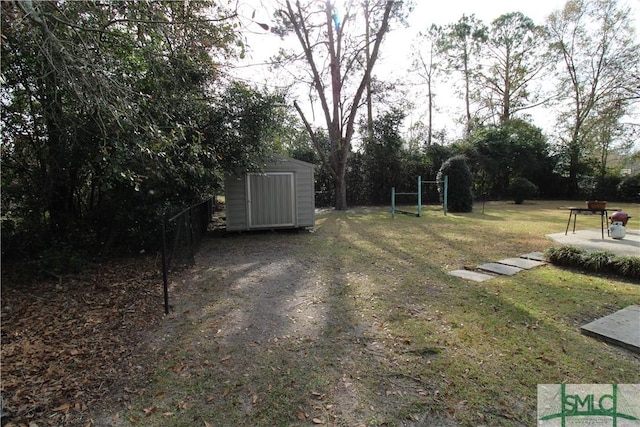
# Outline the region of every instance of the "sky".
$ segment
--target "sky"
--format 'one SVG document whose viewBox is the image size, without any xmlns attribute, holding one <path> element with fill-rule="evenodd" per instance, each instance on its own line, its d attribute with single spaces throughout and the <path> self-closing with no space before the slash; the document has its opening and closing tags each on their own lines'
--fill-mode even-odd
<svg viewBox="0 0 640 427">
<path fill-rule="evenodd" d="M 406 62 L 409 55 L 410 43 L 419 31 L 427 29 L 433 24 L 444 25 L 458 21 L 465 14 L 469 15 L 473 14 L 487 24 L 504 13 L 519 11 L 532 19 L 536 24 L 543 23 L 546 17 L 555 10 L 560 9 L 564 6 L 566 0 L 415 0 L 415 7 L 408 19 L 409 27 L 395 30 L 386 35 L 381 51 L 389 57 L 388 52 L 394 52 L 390 59 L 395 62 L 399 61 Z M 269 24 L 272 20 L 272 8 L 275 2 L 268 0 L 241 0 L 238 6 L 239 12 L 245 23 L 246 34 L 251 48 L 250 57 L 246 64 L 257 63 L 268 59 L 269 55 L 275 53 L 280 42 L 279 38 L 260 28 L 257 23 L 265 23 Z M 631 0 L 636 6 L 640 10 L 640 0 Z M 338 5 L 343 0 L 334 0 Z"/>
<path fill-rule="evenodd" d="M 436 1 L 431 0 L 416 0 L 416 7 L 408 18 L 409 28 L 396 30 L 388 34 L 385 40 L 385 46 L 394 46 L 393 51 L 399 57 L 409 55 L 409 44 L 406 40 L 412 40 L 418 31 L 427 29 L 433 24 L 444 26 L 448 24 L 457 22 L 463 14 L 474 15 L 488 25 L 502 14 L 513 12 L 521 12 L 526 16 L 532 19 L 535 24 L 542 24 L 553 11 L 564 8 L 565 0 L 443 0 Z M 633 0 L 639 4 L 640 0 Z"/>
<path fill-rule="evenodd" d="M 564 7 L 567 0 L 415 0 L 415 8 L 408 18 L 408 28 L 397 28 L 386 35 L 380 50 L 381 55 L 374 69 L 374 74 L 383 79 L 387 76 L 397 77 L 408 69 L 410 62 L 411 45 L 419 31 L 428 29 L 433 24 L 444 25 L 456 22 L 464 15 L 474 15 L 488 25 L 502 14 L 513 12 L 520 12 L 533 20 L 535 24 L 543 24 L 551 13 Z M 276 88 L 281 81 L 273 78 L 273 74 L 265 69 L 253 65 L 267 61 L 270 56 L 276 53 L 282 42 L 278 37 L 261 29 L 255 22 L 270 22 L 274 2 L 270 0 L 241 0 L 239 4 L 240 16 L 253 17 L 253 24 L 249 18 L 245 27 L 249 45 L 251 49 L 248 58 L 244 61 L 245 67 L 238 70 L 245 79 Z M 451 105 L 441 105 L 441 120 L 450 120 L 457 103 L 462 103 L 451 92 L 439 99 L 451 99 Z M 535 124 L 547 130 L 553 125 L 544 111 L 533 109 L 531 113 Z M 640 33 L 640 0 L 626 0 L 626 4 L 632 7 L 638 33 Z M 410 114 L 408 121 L 426 120 L 424 111 L 417 110 Z M 457 126 L 450 121 L 442 126 L 455 130 L 462 131 L 462 126 Z M 447 88 L 440 88 L 441 93 L 452 88 L 450 82 Z M 461 113 L 462 105 L 457 105 L 460 110 L 456 114 Z M 335 0 L 339 9 L 340 0 Z M 304 105 L 304 97 L 300 103 Z"/>
</svg>

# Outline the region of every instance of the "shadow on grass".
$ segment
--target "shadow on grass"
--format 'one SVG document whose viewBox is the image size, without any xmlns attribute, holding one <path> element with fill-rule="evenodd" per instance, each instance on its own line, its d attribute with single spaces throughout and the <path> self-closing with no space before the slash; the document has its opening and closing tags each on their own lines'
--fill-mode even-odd
<svg viewBox="0 0 640 427">
<path fill-rule="evenodd" d="M 330 212 L 322 215 L 313 234 L 251 233 L 205 243 L 195 269 L 185 277 L 176 304 L 176 314 L 154 344 L 159 366 L 153 383 L 132 413 L 151 425 L 189 425 L 206 422 L 215 425 L 283 425 L 307 423 L 387 425 L 534 425 L 536 383 L 570 382 L 637 381 L 630 362 L 616 358 L 615 353 L 581 335 L 568 320 L 596 301 L 609 308 L 624 299 L 621 295 L 599 298 L 609 285 L 599 282 L 576 293 L 574 283 L 550 267 L 523 273 L 514 278 L 500 278 L 481 284 L 471 284 L 446 275 L 447 267 L 485 262 L 487 254 L 514 255 L 514 250 L 531 251 L 526 234 L 512 233 L 499 226 L 484 232 L 481 224 L 461 224 L 462 217 L 436 215 L 419 218 L 391 219 L 386 212 Z"/>
</svg>

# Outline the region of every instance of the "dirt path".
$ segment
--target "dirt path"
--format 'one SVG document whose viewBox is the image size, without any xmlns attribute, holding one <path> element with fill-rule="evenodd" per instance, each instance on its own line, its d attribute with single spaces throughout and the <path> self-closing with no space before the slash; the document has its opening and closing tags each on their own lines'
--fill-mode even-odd
<svg viewBox="0 0 640 427">
<path fill-rule="evenodd" d="M 206 356 L 214 346 L 217 358 L 222 364 L 217 373 L 222 383 L 228 385 L 218 393 L 223 400 L 239 388 L 242 412 L 249 418 L 265 403 L 278 403 L 259 393 L 275 388 L 280 388 L 283 384 L 276 384 L 281 372 L 297 381 L 326 380 L 313 378 L 314 368 L 306 365 L 318 363 L 326 357 L 321 353 L 337 351 L 337 346 L 323 350 L 325 331 L 336 320 L 332 310 L 330 284 L 318 277 L 316 263 L 299 251 L 295 235 L 285 235 L 286 239 L 253 239 L 249 236 L 235 236 L 222 241 L 215 241 L 201 250 L 197 260 L 197 266 L 214 266 L 184 279 L 185 287 L 179 290 L 175 298 L 175 317 L 167 323 L 166 339 L 171 339 L 171 333 L 185 333 L 194 323 L 208 325 L 207 333 L 200 336 L 196 346 L 201 347 L 200 356 Z M 327 395 L 326 384 L 320 384 L 306 396 L 298 396 L 299 404 L 290 418 L 298 421 L 327 422 L 345 417 L 356 409 L 357 399 L 345 372 L 331 372 L 326 376 L 342 378 L 340 382 L 332 387 L 330 399 Z M 259 379 L 263 384 L 252 383 L 245 378 Z M 340 369 L 340 365 L 322 368 L 332 370 Z M 292 384 L 293 389 L 305 387 Z M 291 375 L 291 369 L 300 371 Z M 334 406 L 338 399 L 341 405 Z M 344 364 L 349 357 L 343 357 Z"/>
<path fill-rule="evenodd" d="M 329 260 L 319 260 L 309 249 L 309 236 L 295 233 L 259 233 L 209 240 L 199 252 L 195 267 L 174 279 L 171 289 L 173 313 L 160 330 L 150 336 L 149 350 L 157 364 L 156 377 L 132 399 L 126 410 L 100 416 L 95 425 L 188 425 L 187 419 L 195 425 L 379 425 L 387 423 L 409 394 L 417 396 L 432 392 L 418 380 L 401 376 L 370 379 L 362 366 L 379 367 L 394 363 L 383 343 L 385 332 L 381 323 L 355 312 L 348 301 L 359 296 L 345 295 L 345 280 L 365 280 L 351 275 Z M 446 419 L 436 419 L 419 414 L 409 420 L 393 420 L 392 425 L 449 425 Z M 378 389 L 360 386 L 365 379 L 376 384 Z"/>
</svg>

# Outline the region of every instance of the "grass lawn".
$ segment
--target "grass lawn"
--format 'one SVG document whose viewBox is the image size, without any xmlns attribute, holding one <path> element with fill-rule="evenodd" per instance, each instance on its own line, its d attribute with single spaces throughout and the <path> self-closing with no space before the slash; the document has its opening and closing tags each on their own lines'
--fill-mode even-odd
<svg viewBox="0 0 640 427">
<path fill-rule="evenodd" d="M 172 295 L 175 312 L 150 340 L 148 360 L 155 368 L 149 383 L 130 396 L 126 407 L 114 408 L 105 418 L 114 424 L 155 426 L 320 425 L 352 426 L 407 425 L 536 425 L 536 384 L 563 383 L 640 383 L 640 356 L 580 334 L 580 325 L 640 301 L 640 284 L 616 278 L 545 266 L 476 284 L 448 275 L 448 271 L 549 248 L 553 244 L 543 236 L 565 230 L 567 213 L 557 209 L 571 202 L 535 202 L 523 204 L 491 203 L 475 206 L 473 213 L 443 215 L 440 210 L 426 208 L 421 218 L 398 215 L 392 220 L 387 208 L 319 213 L 313 233 L 249 233 L 209 239 L 201 249 L 196 266 L 173 280 Z M 635 229 L 640 221 L 640 206 L 620 204 L 633 218 L 628 226 Z M 581 218 L 581 227 L 599 228 L 599 218 Z"/>
</svg>

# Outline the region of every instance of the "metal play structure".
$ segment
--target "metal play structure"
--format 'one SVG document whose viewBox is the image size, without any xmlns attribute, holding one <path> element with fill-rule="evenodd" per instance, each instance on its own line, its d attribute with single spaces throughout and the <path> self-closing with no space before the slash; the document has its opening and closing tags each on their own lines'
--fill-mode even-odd
<svg viewBox="0 0 640 427">
<path fill-rule="evenodd" d="M 447 214 L 448 192 L 448 176 L 445 175 L 442 181 L 422 181 L 420 176 L 417 177 L 417 192 L 396 192 L 393 186 L 391 190 L 391 210 L 392 218 L 395 218 L 396 213 L 420 217 L 422 216 L 422 183 L 439 185 L 442 183 L 444 188 L 443 195 L 443 210 L 445 215 Z M 410 196 L 412 195 L 417 196 L 417 212 L 412 212 L 396 208 L 396 196 Z"/>
</svg>

